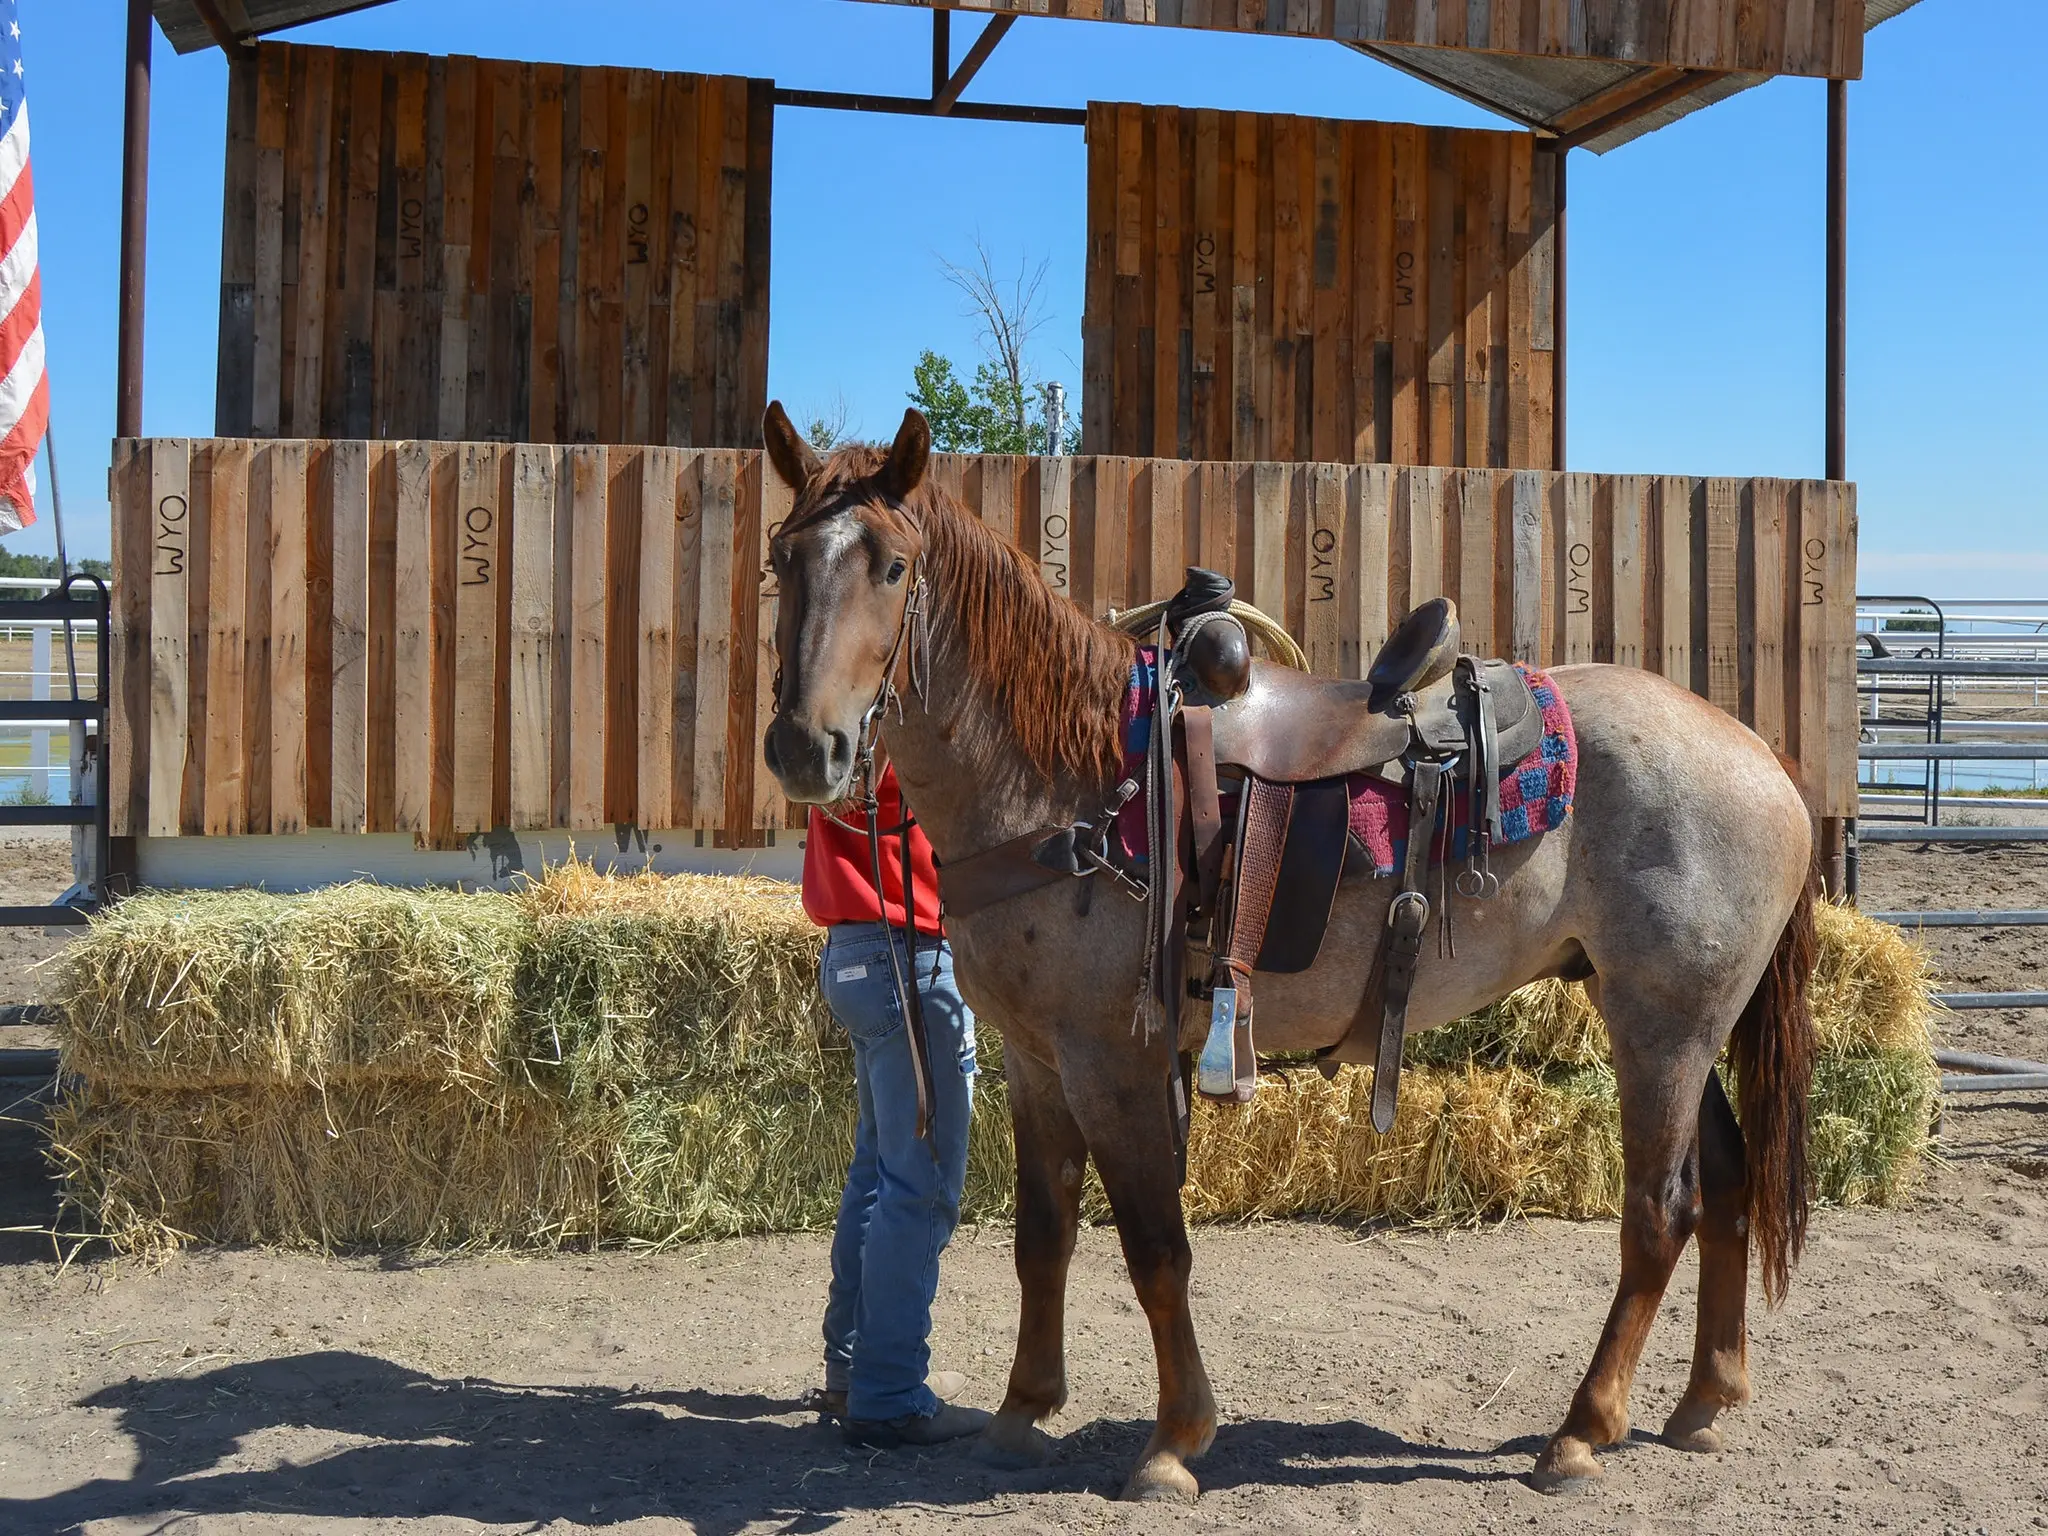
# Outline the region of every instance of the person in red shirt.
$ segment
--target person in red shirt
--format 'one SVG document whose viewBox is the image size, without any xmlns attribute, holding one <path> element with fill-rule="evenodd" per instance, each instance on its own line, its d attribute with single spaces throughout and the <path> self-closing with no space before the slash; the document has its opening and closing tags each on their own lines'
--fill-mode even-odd
<svg viewBox="0 0 2048 1536">
<path fill-rule="evenodd" d="M 881 838 L 879 890 L 862 808 L 812 809 L 805 845 L 802 897 L 807 914 L 827 932 L 820 983 L 829 1008 L 852 1042 L 859 1106 L 855 1145 L 833 1237 L 829 1299 L 824 1320 L 825 1388 L 811 1399 L 822 1414 L 840 1419 L 848 1443 L 868 1446 L 929 1445 L 971 1434 L 988 1422 L 988 1413 L 945 1402 L 935 1385 L 955 1393 L 965 1382 L 950 1372 L 928 1381 L 930 1312 L 937 1285 L 939 1257 L 957 1224 L 965 1172 L 975 1059 L 974 1018 L 955 986 L 952 953 L 943 935 L 936 868 L 929 842 L 916 826 Z M 920 993 L 935 1086 L 929 1140 L 918 1137 L 918 1073 L 891 968 L 891 947 Z M 885 767 L 877 789 L 879 826 L 891 830 L 906 820 L 893 768 Z M 905 950 L 901 835 L 910 838 L 911 886 L 907 902 L 917 938 L 911 952 Z"/>
</svg>

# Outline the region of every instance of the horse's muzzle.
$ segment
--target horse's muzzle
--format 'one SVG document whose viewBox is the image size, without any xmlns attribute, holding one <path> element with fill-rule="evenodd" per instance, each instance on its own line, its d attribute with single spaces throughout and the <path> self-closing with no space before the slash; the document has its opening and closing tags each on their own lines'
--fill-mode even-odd
<svg viewBox="0 0 2048 1536">
<path fill-rule="evenodd" d="M 790 800 L 801 803 L 830 804 L 844 798 L 850 789 L 855 765 L 855 747 L 852 735 L 845 731 L 803 725 L 779 713 L 768 729 L 764 742 L 764 760 Z"/>
</svg>

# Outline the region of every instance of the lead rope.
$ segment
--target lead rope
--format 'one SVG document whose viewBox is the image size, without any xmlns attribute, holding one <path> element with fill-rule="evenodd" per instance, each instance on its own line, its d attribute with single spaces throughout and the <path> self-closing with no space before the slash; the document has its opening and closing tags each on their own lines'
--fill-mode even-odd
<svg viewBox="0 0 2048 1536">
<path fill-rule="evenodd" d="M 927 587 L 921 557 L 876 695 L 863 717 L 857 760 L 872 878 L 885 929 L 889 929 L 882 875 L 881 829 L 875 751 L 887 704 L 894 699 L 901 719 L 901 700 L 894 687 L 894 675 L 908 643 L 912 690 L 922 706 L 927 700 L 929 619 L 926 605 Z M 918 1100 L 917 1135 L 922 1140 L 931 1141 L 935 1085 L 921 996 L 915 972 L 915 899 L 909 833 L 916 821 L 906 813 L 892 832 L 900 838 L 903 953 L 899 957 L 894 933 L 888 933 L 887 949 L 892 981 L 911 1048 Z M 939 968 L 935 953 L 934 979 Z M 920 666 L 921 652 L 928 659 Z"/>
</svg>

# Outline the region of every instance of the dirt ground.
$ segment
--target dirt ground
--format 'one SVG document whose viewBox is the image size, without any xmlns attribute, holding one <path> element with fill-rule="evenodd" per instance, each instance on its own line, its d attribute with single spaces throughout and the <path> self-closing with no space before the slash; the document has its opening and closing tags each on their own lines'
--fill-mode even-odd
<svg viewBox="0 0 2048 1536">
<path fill-rule="evenodd" d="M 1727 1417 L 1727 1452 L 1688 1458 L 1649 1439 L 1684 1385 L 1694 1281 L 1688 1260 L 1645 1358 L 1635 1398 L 1642 1429 L 1608 1457 L 1606 1486 L 1583 1499 L 1545 1499 L 1519 1479 L 1564 1407 L 1599 1329 L 1617 1264 L 1613 1224 L 1536 1221 L 1443 1236 L 1296 1223 L 1196 1232 L 1195 1315 L 1224 1414 L 1197 1510 L 1125 1507 L 1110 1501 L 1146 1432 L 1153 1394 L 1150 1346 L 1109 1231 L 1084 1232 L 1068 1306 L 1072 1402 L 1054 1424 L 1061 1458 L 1040 1472 L 996 1473 L 962 1447 L 922 1453 L 851 1453 L 792 1402 L 813 1379 L 827 1255 L 820 1236 L 727 1242 L 662 1254 L 328 1258 L 237 1249 L 188 1253 L 157 1269 L 84 1258 L 60 1271 L 46 1236 L 0 1234 L 0 1533 L 264 1533 L 1007 1531 L 1794 1532 L 1826 1529 L 1995 1534 L 2048 1529 L 2048 1096 L 1954 1098 L 1944 1119 L 1943 1164 L 1907 1210 L 1818 1212 L 1806 1260 L 1783 1310 L 1753 1315 L 1754 1404 Z M 1016 1307 L 1006 1229 L 964 1232 L 944 1262 L 934 1362 L 969 1374 L 968 1401 L 993 1407 L 1006 1372 Z M 2048 906 L 2048 851 L 1869 849 L 1863 896 L 1868 906 Z M 1950 987 L 2043 986 L 2048 931 L 1987 937 L 1964 930 L 1930 935 Z M 0 1138 L 0 1226 L 47 1224 L 52 1203 L 30 1128 Z M 1971 1017 L 1951 1033 L 1981 1048 L 2048 1057 L 2048 1017 Z"/>
</svg>

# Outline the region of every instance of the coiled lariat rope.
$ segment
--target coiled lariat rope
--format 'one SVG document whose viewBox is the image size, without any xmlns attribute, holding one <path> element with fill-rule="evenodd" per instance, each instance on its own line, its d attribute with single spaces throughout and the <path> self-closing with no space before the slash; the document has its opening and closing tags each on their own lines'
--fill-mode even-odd
<svg viewBox="0 0 2048 1536">
<path fill-rule="evenodd" d="M 1269 659 L 1302 671 L 1310 670 L 1306 654 L 1281 624 L 1251 604 L 1233 598 L 1229 606 L 1229 614 L 1242 624 L 1248 636 L 1259 644 Z M 1122 610 L 1111 609 L 1104 620 L 1117 630 L 1142 638 L 1148 638 L 1156 632 L 1160 617 L 1167 607 L 1166 601 L 1161 600 Z"/>
</svg>

